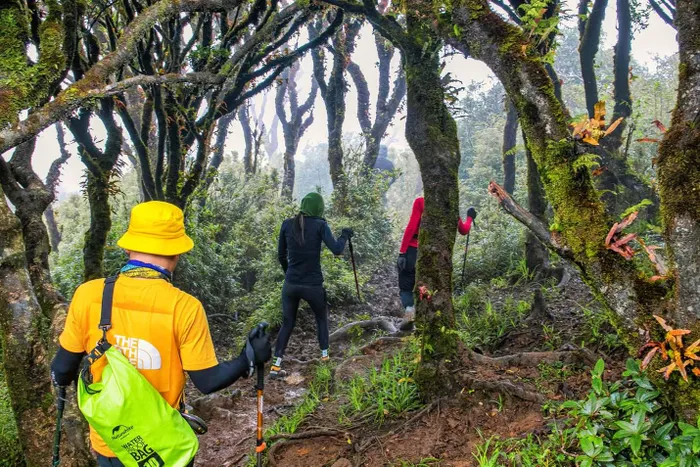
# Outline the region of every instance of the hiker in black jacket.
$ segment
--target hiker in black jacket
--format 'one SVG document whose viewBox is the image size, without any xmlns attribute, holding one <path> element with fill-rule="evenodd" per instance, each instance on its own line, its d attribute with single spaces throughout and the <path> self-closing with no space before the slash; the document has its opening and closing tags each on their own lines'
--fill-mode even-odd
<svg viewBox="0 0 700 467">
<path fill-rule="evenodd" d="M 329 335 L 326 298 L 320 261 L 322 242 L 336 255 L 342 254 L 347 240 L 353 237 L 353 229 L 343 228 L 340 237 L 336 240 L 323 216 L 324 210 L 323 198 L 317 193 L 310 193 L 302 199 L 300 211 L 295 217 L 285 220 L 281 227 L 278 246 L 278 259 L 285 273 L 285 280 L 282 291 L 283 323 L 277 338 L 273 362 L 270 373 L 273 377 L 281 375 L 282 358 L 295 325 L 300 299 L 305 300 L 310 306 L 315 316 L 322 361 L 328 360 Z"/>
</svg>

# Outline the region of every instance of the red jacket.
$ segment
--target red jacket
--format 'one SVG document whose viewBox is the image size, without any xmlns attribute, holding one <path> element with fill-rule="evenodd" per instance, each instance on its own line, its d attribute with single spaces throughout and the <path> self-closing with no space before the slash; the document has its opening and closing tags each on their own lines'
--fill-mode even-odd
<svg viewBox="0 0 700 467">
<path fill-rule="evenodd" d="M 419 197 L 414 200 L 411 216 L 403 236 L 399 253 L 406 253 L 407 247 L 418 247 L 418 236 L 422 214 L 424 209 L 424 197 Z M 467 217 L 464 223 L 459 217 L 458 222 L 458 230 L 461 235 L 466 235 L 470 230 L 472 223 L 472 218 Z"/>
</svg>

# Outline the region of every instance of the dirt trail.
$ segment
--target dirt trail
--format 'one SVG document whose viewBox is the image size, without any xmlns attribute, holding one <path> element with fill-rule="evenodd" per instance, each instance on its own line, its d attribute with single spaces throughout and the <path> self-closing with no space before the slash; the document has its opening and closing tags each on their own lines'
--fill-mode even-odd
<svg viewBox="0 0 700 467">
<path fill-rule="evenodd" d="M 574 278 L 564 290 L 548 293 L 545 307 L 535 306 L 523 323 L 504 337 L 488 356 L 465 350 L 456 364 L 462 391 L 451 398 L 434 401 L 420 410 L 378 427 L 369 422 L 347 427 L 338 424 L 342 401 L 332 396 L 321 404 L 297 429 L 298 439 L 279 441 L 268 452 L 269 466 L 310 467 L 400 466 L 418 464 L 422 459 L 439 458 L 441 463 L 432 465 L 463 467 L 477 465 L 473 455 L 476 446 L 491 436 L 506 438 L 548 433 L 550 421 L 543 414 L 542 407 L 547 401 L 581 397 L 590 387 L 589 367 L 600 355 L 590 350 L 579 350 L 572 343 L 580 342 L 576 331 L 584 319 L 583 308 L 596 309 L 591 296 L 579 278 Z M 255 394 L 252 381 L 246 380 L 235 385 L 241 394 L 207 414 L 210 432 L 200 438 L 201 449 L 196 466 L 243 466 L 254 444 L 255 418 Z M 313 366 L 301 363 L 318 356 L 315 326 L 311 313 L 301 312 L 283 366 L 289 375 L 284 381 L 266 379 L 266 403 L 265 424 L 268 428 L 281 416 L 290 412 L 303 396 L 310 380 Z M 404 346 L 400 339 L 378 339 L 356 351 L 366 340 L 343 340 L 330 348 L 336 367 L 334 376 L 336 385 L 381 364 L 384 357 Z M 389 310 L 400 312 L 395 272 L 388 270 L 379 272 L 364 292 L 366 303 L 331 309 L 331 333 L 360 314 L 372 317 L 387 316 Z M 509 288 L 507 292 L 529 300 L 540 285 L 530 284 Z M 619 375 L 621 364 L 612 363 L 606 371 L 611 379 Z M 546 331 L 547 326 L 556 330 L 557 346 Z M 351 348 L 352 357 L 345 358 Z"/>
<path fill-rule="evenodd" d="M 235 466 L 244 465 L 248 454 L 255 444 L 256 410 L 256 396 L 253 379 L 239 380 L 231 389 L 214 397 L 195 412 L 204 417 L 209 425 L 208 433 L 200 437 L 200 450 L 194 465 L 204 467 Z M 286 352 L 283 367 L 287 373 L 286 378 L 277 380 L 266 378 L 265 387 L 265 426 L 269 427 L 282 415 L 289 412 L 305 393 L 310 375 L 310 366 L 299 363 L 320 357 L 313 314 L 302 306 L 297 319 L 297 323 Z M 368 315 L 372 317 L 386 316 L 390 313 L 400 315 L 397 281 L 393 267 L 378 272 L 363 290 L 363 303 L 330 308 L 329 325 L 331 333 L 358 315 Z M 330 346 L 333 361 L 341 361 L 348 348 L 355 343 L 344 340 Z M 192 387 L 188 387 L 188 400 L 192 401 L 202 396 Z M 399 318 L 394 317 L 393 321 L 398 324 Z"/>
</svg>

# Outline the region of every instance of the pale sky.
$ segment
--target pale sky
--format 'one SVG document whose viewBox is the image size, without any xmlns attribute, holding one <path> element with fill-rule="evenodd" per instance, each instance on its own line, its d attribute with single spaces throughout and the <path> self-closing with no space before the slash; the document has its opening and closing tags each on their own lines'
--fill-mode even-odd
<svg viewBox="0 0 700 467">
<path fill-rule="evenodd" d="M 648 28 L 635 35 L 632 48 L 632 53 L 636 61 L 650 66 L 655 55 L 666 56 L 677 52 L 676 32 L 652 13 L 650 19 Z M 371 27 L 367 24 L 361 32 L 353 58 L 361 67 L 367 79 L 371 95 L 371 108 L 373 112 L 376 95 L 377 69 L 375 65 L 377 58 Z M 491 86 L 495 81 L 495 77 L 485 65 L 472 59 L 465 60 L 462 56 L 455 55 L 447 59 L 446 70 L 466 85 L 472 81 L 481 81 Z M 33 161 L 38 174 L 43 177 L 51 163 L 58 155 L 58 146 L 53 125 L 40 135 Z M 66 130 L 66 139 L 71 143 L 68 148 L 74 155 L 64 167 L 59 193 L 64 194 L 78 191 L 84 167 L 77 155 L 76 146 L 72 141 L 72 135 Z M 303 160 L 305 148 L 327 141 L 325 114 L 322 100 L 319 95 L 315 104 L 314 123 L 309 129 L 300 144 L 297 157 Z M 349 76 L 350 87 L 347 96 L 347 108 L 344 133 L 360 133 L 360 128 L 356 116 L 356 92 Z M 384 141 L 393 147 L 401 148 L 408 147 L 404 137 L 404 115 L 398 115 L 389 129 L 389 135 Z M 604 48 L 613 47 L 617 37 L 615 11 L 615 2 L 610 2 L 604 25 L 605 36 Z M 310 87 L 310 78 L 312 70 L 310 54 L 302 59 L 301 70 L 297 78 L 300 90 L 300 101 Z M 226 144 L 226 152 L 237 150 L 241 153 L 244 145 L 240 126 L 235 119 L 230 128 Z M 268 129 L 274 116 L 274 87 L 268 96 L 264 119 Z M 576 12 L 577 4 L 576 0 L 565 0 L 570 14 Z M 255 100 L 256 109 L 259 114 L 262 102 L 262 96 L 257 96 Z M 283 141 L 280 127 L 279 142 L 282 151 Z M 398 53 L 393 62 L 394 68 L 398 67 Z M 573 17 L 566 22 L 571 25 L 577 20 Z M 94 132 L 98 137 L 101 129 L 96 127 Z"/>
</svg>

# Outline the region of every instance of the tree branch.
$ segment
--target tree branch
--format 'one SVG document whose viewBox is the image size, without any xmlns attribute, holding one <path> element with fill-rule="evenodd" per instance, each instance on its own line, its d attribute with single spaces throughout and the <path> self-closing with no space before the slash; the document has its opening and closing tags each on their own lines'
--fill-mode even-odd
<svg viewBox="0 0 700 467">
<path fill-rule="evenodd" d="M 531 231 L 540 242 L 564 258 L 572 259 L 571 252 L 561 243 L 557 237 L 550 232 L 548 226 L 541 220 L 515 202 L 509 194 L 499 185 L 492 180 L 488 187 L 488 192 L 498 200 L 502 208 Z"/>
<path fill-rule="evenodd" d="M 116 49 L 90 68 L 83 77 L 58 94 L 55 99 L 43 106 L 26 119 L 0 131 L 0 154 L 31 138 L 56 121 L 66 118 L 69 113 L 100 94 L 93 91 L 103 88 L 105 82 L 109 80 L 110 76 L 120 70 L 134 55 L 141 38 L 146 37 L 157 22 L 177 15 L 182 12 L 203 11 L 225 11 L 235 8 L 241 0 L 161 0 L 144 10 L 123 32 L 119 39 Z"/>
</svg>

